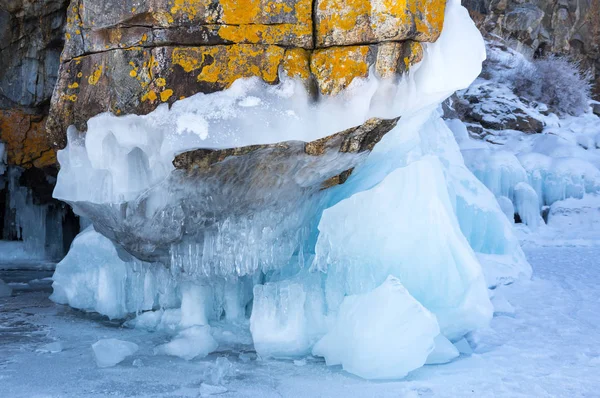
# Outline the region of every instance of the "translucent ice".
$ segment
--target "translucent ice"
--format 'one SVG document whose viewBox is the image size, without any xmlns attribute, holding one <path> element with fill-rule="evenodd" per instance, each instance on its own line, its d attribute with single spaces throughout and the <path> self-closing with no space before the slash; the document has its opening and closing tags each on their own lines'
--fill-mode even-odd
<svg viewBox="0 0 600 398">
<path fill-rule="evenodd" d="M 435 316 L 414 299 L 397 278 L 389 276 L 382 285 L 367 293 L 345 297 L 339 309 L 334 326 L 314 347 L 313 354 L 324 357 L 328 365 L 341 365 L 347 371 L 367 379 L 387 379 L 402 378 L 409 372 L 422 366 L 434 348 L 434 340 L 440 331 Z"/>
<path fill-rule="evenodd" d="M 210 326 L 193 326 L 182 331 L 170 342 L 159 346 L 155 348 L 154 353 L 159 354 L 176 356 L 188 360 L 205 357 L 217 348 L 218 344 L 212 336 L 210 332 Z"/>
<path fill-rule="evenodd" d="M 383 283 L 390 274 L 397 277 L 412 296 L 437 316 L 442 331 L 450 340 L 460 337 L 470 330 L 486 324 L 491 317 L 492 312 L 483 275 L 476 257 L 461 231 L 449 198 L 441 163 L 437 158 L 427 157 L 391 173 L 377 186 L 370 190 L 356 194 L 325 211 L 320 222 L 314 267 L 328 274 L 326 293 L 328 307 L 336 309 L 346 295 L 364 294 Z"/>
<path fill-rule="evenodd" d="M 427 358 L 426 364 L 430 365 L 447 363 L 458 357 L 460 354 L 457 348 L 446 338 L 440 334 L 435 338 L 434 343 L 434 349 Z"/>
<path fill-rule="evenodd" d="M 137 344 L 131 342 L 115 339 L 103 339 L 93 344 L 92 347 L 98 367 L 102 368 L 115 366 L 129 356 L 137 352 L 139 348 Z"/>
<path fill-rule="evenodd" d="M 537 229 L 542 221 L 540 213 L 540 206 L 538 196 L 534 189 L 529 184 L 522 182 L 514 186 L 514 195 L 515 211 L 520 217 L 523 223 L 529 226 L 533 230 Z"/>
</svg>

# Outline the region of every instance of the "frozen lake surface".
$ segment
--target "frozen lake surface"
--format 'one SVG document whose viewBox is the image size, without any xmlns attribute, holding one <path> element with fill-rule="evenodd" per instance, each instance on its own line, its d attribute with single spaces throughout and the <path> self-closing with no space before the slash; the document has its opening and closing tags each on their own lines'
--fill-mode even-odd
<svg viewBox="0 0 600 398">
<path fill-rule="evenodd" d="M 477 332 L 469 336 L 474 352 L 446 365 L 427 366 L 412 373 L 404 380 L 391 382 L 370 382 L 350 375 L 335 367 L 330 369 L 321 361 L 311 358 L 304 361 L 260 361 L 251 353 L 217 352 L 204 359 L 187 362 L 179 358 L 153 355 L 154 347 L 169 340 L 167 335 L 125 328 L 98 315 L 88 314 L 55 304 L 48 299 L 51 290 L 48 272 L 4 271 L 0 276 L 15 289 L 12 297 L 0 299 L 0 397 L 194 397 L 212 394 L 235 397 L 429 397 L 501 396 L 572 397 L 599 396 L 600 385 L 600 246 L 576 247 L 535 247 L 525 248 L 534 270 L 533 280 L 497 288 L 495 302 L 498 311 L 489 329 Z M 115 338 L 136 343 L 141 349 L 114 368 L 97 368 L 91 345 L 104 338 Z M 47 344 L 59 341 L 63 351 L 54 353 L 42 352 Z M 225 367 L 215 365 L 218 357 L 226 357 Z"/>
</svg>

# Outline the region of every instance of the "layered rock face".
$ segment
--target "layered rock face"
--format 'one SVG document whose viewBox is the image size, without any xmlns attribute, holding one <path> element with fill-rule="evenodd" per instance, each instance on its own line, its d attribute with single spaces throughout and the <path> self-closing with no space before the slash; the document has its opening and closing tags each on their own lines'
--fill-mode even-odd
<svg viewBox="0 0 600 398">
<path fill-rule="evenodd" d="M 600 0 L 537 0 L 529 2 L 525 2 L 518 0 L 464 0 L 462 4 L 477 15 L 481 25 L 486 31 L 491 32 L 512 40 L 518 50 L 532 56 L 536 55 L 557 54 L 569 54 L 581 59 L 584 67 L 590 69 L 595 77 L 595 95 L 600 97 Z"/>
<path fill-rule="evenodd" d="M 34 167 L 41 168 L 56 164 L 55 152 L 47 142 L 44 126 L 50 99 L 57 77 L 60 55 L 64 42 L 64 33 L 65 15 L 68 4 L 68 0 L 51 0 L 42 2 L 26 0 L 11 1 L 1 0 L 0 5 L 0 99 L 0 138 L 7 146 L 7 164 L 27 168 Z"/>
<path fill-rule="evenodd" d="M 240 78 L 257 76 L 269 84 L 279 83 L 280 72 L 303 80 L 315 96 L 338 94 L 357 77 L 367 77 L 372 66 L 379 76 L 390 77 L 400 74 L 423 57 L 420 42 L 434 42 L 440 34 L 444 18 L 445 0 L 417 0 L 399 3 L 382 0 L 281 0 L 155 0 L 142 2 L 131 0 L 117 2 L 107 1 L 75 0 L 70 3 L 67 19 L 66 45 L 62 56 L 58 84 L 53 97 L 48 132 L 54 143 L 60 147 L 65 145 L 67 127 L 73 123 L 80 131 L 85 130 L 87 119 L 99 113 L 110 111 L 117 115 L 128 114 L 147 114 L 163 103 L 169 103 L 199 93 L 209 93 L 225 89 Z"/>
</svg>

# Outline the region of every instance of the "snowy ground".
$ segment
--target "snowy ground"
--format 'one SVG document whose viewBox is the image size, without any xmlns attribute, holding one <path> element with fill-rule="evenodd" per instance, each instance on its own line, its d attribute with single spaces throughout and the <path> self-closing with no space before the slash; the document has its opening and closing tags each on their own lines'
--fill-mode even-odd
<svg viewBox="0 0 600 398">
<path fill-rule="evenodd" d="M 495 315 L 490 329 L 473 334 L 470 340 L 476 351 L 447 365 L 427 366 L 412 373 L 402 382 L 369 382 L 350 375 L 337 368 L 328 368 L 321 362 L 310 359 L 306 362 L 256 361 L 252 355 L 227 352 L 216 353 L 203 360 L 187 362 L 177 358 L 153 355 L 152 349 L 169 338 L 160 334 L 124 328 L 96 315 L 87 314 L 50 302 L 50 282 L 42 280 L 50 273 L 19 271 L 0 272 L 0 278 L 11 284 L 15 292 L 12 297 L 0 299 L 0 397 L 124 396 L 131 397 L 193 397 L 225 389 L 210 386 L 221 385 L 228 389 L 220 396 L 305 397 L 371 396 L 393 397 L 439 396 L 444 397 L 530 396 L 571 397 L 598 396 L 600 389 L 600 306 L 600 244 L 584 247 L 562 246 L 531 246 L 524 248 L 534 269 L 534 279 L 499 288 L 494 302 L 503 313 Z M 115 367 L 103 369 L 97 368 L 90 345 L 102 338 L 116 338 L 137 343 L 141 350 Z M 64 350 L 54 354 L 36 351 L 55 340 L 61 342 Z M 215 365 L 218 357 L 227 357 L 232 367 Z"/>
</svg>

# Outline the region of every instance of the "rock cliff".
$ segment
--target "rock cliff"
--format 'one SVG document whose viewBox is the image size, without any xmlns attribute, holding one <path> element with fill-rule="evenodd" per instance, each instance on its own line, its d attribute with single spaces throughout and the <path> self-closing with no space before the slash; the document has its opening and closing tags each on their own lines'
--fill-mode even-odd
<svg viewBox="0 0 600 398">
<path fill-rule="evenodd" d="M 537 56 L 551 54 L 569 54 L 582 61 L 582 66 L 591 70 L 595 80 L 595 93 L 596 97 L 600 96 L 600 0 L 536 0 L 529 2 L 518 0 L 463 0 L 463 5 L 471 10 L 473 16 L 484 30 L 498 35 L 510 41 L 517 50 L 531 56 Z"/>
<path fill-rule="evenodd" d="M 200 92 L 209 93 L 227 88 L 238 78 L 258 76 L 267 83 L 278 83 L 280 72 L 304 80 L 315 96 L 337 94 L 351 83 L 355 77 L 367 77 L 372 66 L 379 75 L 388 76 L 401 73 L 423 56 L 420 42 L 433 42 L 439 37 L 443 25 L 445 0 L 418 0 L 401 3 L 379 0 L 282 0 L 168 0 L 105 2 L 73 0 L 68 9 L 65 48 L 62 55 L 58 83 L 53 97 L 48 129 L 49 136 L 58 147 L 64 147 L 67 127 L 73 123 L 79 130 L 85 130 L 85 123 L 92 116 L 109 110 L 115 114 L 147 114 L 162 103 L 170 103 Z"/>
</svg>

